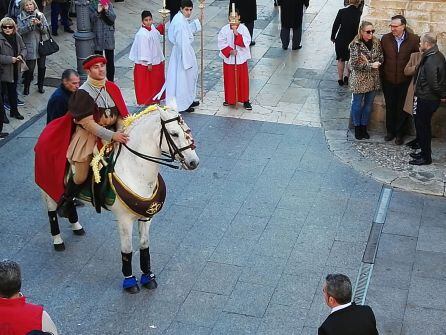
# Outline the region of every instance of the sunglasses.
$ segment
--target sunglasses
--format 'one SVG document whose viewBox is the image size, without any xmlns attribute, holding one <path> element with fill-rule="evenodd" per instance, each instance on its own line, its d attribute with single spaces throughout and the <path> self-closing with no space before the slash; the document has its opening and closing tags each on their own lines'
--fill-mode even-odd
<svg viewBox="0 0 446 335">
<path fill-rule="evenodd" d="M 3 28 L 1 29 L 14 29 L 14 26 L 10 25 L 6 25 L 1 27 Z"/>
<path fill-rule="evenodd" d="M 369 30 L 365 31 L 365 33 L 370 34 L 374 34 L 375 32 L 374 28 L 373 30 Z"/>
</svg>

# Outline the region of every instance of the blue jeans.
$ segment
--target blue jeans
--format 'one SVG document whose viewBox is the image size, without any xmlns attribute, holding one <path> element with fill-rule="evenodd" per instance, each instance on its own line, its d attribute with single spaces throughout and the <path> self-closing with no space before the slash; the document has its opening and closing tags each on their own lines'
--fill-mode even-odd
<svg viewBox="0 0 446 335">
<path fill-rule="evenodd" d="M 365 93 L 353 93 L 352 96 L 351 114 L 352 120 L 354 126 L 365 126 L 368 124 L 373 105 L 373 101 L 376 95 L 376 91 L 373 91 Z"/>
</svg>

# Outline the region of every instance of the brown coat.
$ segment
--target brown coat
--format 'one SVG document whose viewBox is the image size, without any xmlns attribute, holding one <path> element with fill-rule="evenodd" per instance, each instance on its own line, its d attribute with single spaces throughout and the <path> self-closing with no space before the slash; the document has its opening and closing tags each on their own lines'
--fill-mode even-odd
<svg viewBox="0 0 446 335">
<path fill-rule="evenodd" d="M 397 49 L 397 43 L 394 36 L 390 33 L 383 35 L 381 41 L 384 57 L 384 62 L 381 68 L 383 79 L 384 80 L 392 84 L 401 84 L 410 80 L 410 77 L 404 76 L 404 69 L 408 62 L 412 53 L 419 51 L 419 44 L 420 40 L 419 36 L 406 30 L 405 33 L 405 38 L 400 47 L 399 53 Z"/>
<path fill-rule="evenodd" d="M 407 93 L 405 103 L 403 109 L 406 113 L 411 114 L 413 114 L 413 109 L 414 89 L 415 91 L 414 84 L 414 77 L 416 70 L 417 66 L 419 65 L 422 58 L 422 53 L 420 52 L 415 52 L 410 55 L 410 59 L 404 70 L 404 74 L 409 77 L 412 77 Z"/>
</svg>

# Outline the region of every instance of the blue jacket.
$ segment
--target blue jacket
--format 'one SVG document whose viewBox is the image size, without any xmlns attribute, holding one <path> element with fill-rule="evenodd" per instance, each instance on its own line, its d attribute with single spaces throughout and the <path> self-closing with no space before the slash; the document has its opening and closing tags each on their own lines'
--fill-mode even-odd
<svg viewBox="0 0 446 335">
<path fill-rule="evenodd" d="M 68 102 L 70 98 L 72 93 L 69 91 L 61 84 L 59 88 L 57 88 L 51 96 L 48 102 L 47 107 L 47 124 L 51 122 L 51 121 L 55 119 L 63 116 L 67 113 L 68 109 Z"/>
</svg>

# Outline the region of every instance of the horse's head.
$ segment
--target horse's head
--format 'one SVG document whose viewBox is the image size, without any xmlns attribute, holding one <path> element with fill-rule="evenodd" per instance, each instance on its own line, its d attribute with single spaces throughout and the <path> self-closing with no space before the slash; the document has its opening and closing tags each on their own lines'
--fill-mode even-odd
<svg viewBox="0 0 446 335">
<path fill-rule="evenodd" d="M 171 109 L 165 109 L 159 108 L 162 128 L 161 143 L 161 151 L 168 153 L 176 160 L 180 162 L 185 169 L 194 170 L 199 165 L 199 158 L 196 154 L 194 140 L 190 129 L 179 113 Z"/>
</svg>

